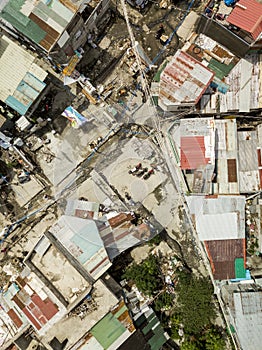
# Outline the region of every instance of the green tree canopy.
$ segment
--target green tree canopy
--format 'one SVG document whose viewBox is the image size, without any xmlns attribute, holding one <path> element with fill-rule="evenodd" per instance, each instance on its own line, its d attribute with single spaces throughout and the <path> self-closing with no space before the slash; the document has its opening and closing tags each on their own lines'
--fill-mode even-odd
<svg viewBox="0 0 262 350">
<path fill-rule="evenodd" d="M 184 341 L 186 342 L 183 342 L 180 348 L 182 350 L 200 350 L 198 346 L 195 342 L 188 341 Z"/>
<path fill-rule="evenodd" d="M 158 258 L 153 255 L 149 255 L 142 263 L 138 264 L 134 263 L 127 268 L 123 276 L 125 278 L 128 280 L 132 280 L 136 285 L 139 290 L 140 291 L 149 296 L 151 296 L 163 288 L 163 282 L 160 276 L 159 263 Z"/>
<path fill-rule="evenodd" d="M 170 308 L 173 304 L 174 296 L 171 294 L 166 292 L 163 292 L 155 299 L 154 304 L 154 308 L 156 311 L 160 311 L 162 309 L 166 309 Z"/>
<path fill-rule="evenodd" d="M 221 334 L 221 333 L 217 328 L 213 327 L 211 327 L 211 328 L 204 332 L 200 339 L 205 345 L 205 350 L 221 350 L 225 349 L 225 341 Z"/>
<path fill-rule="evenodd" d="M 190 274 L 183 272 L 180 276 L 177 288 L 178 294 L 178 302 L 179 312 L 181 316 L 181 320 L 184 326 L 185 333 L 190 334 L 200 334 L 203 329 L 207 326 L 210 325 L 216 314 L 213 303 L 212 304 L 213 287 L 211 283 L 208 278 L 201 277 L 197 278 Z"/>
</svg>

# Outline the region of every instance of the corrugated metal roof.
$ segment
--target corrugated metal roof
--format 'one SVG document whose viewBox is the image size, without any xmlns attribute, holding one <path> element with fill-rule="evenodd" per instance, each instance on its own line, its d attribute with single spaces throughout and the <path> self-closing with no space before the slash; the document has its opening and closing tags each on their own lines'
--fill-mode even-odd
<svg viewBox="0 0 262 350">
<path fill-rule="evenodd" d="M 216 120 L 215 124 L 216 128 L 216 144 L 215 148 L 216 152 L 217 164 L 216 193 L 226 194 L 230 193 L 235 194 L 239 193 L 238 184 L 238 156 L 237 133 L 237 127 L 235 119 L 229 119 L 225 120 Z"/>
<path fill-rule="evenodd" d="M 67 215 L 73 216 L 87 220 L 86 225 L 92 220 L 102 240 L 110 260 L 112 260 L 117 256 L 127 249 L 151 238 L 149 237 L 155 235 L 155 230 L 151 231 L 149 226 L 145 223 L 136 226 L 131 223 L 133 216 L 128 212 L 123 212 L 119 213 L 115 212 L 111 212 L 103 216 L 99 217 L 99 203 L 77 200 L 68 200 L 65 213 Z M 99 267 L 99 260 L 95 266 Z M 84 249 L 85 244 L 80 246 Z M 106 265 L 107 261 L 102 260 Z M 96 243 L 94 247 L 99 247 Z"/>
<path fill-rule="evenodd" d="M 222 196 L 220 195 L 214 198 L 199 196 L 189 196 L 186 198 L 191 215 L 194 215 L 197 231 L 201 241 L 214 240 L 219 240 L 243 238 L 245 237 L 245 196 Z"/>
<path fill-rule="evenodd" d="M 227 17 L 227 21 L 232 24 L 246 31 L 251 34 L 254 39 L 258 38 L 262 31 L 262 4 L 254 0 L 239 0 L 236 4 L 230 15 Z"/>
<path fill-rule="evenodd" d="M 16 312 L 12 309 L 10 309 L 7 313 L 8 315 L 12 320 L 18 329 L 19 328 L 23 325 L 23 324 L 22 320 L 19 317 Z"/>
<path fill-rule="evenodd" d="M 193 137 L 181 137 L 181 164 L 180 162 L 181 169 L 196 169 L 202 166 L 204 166 L 209 162 L 210 158 L 206 158 L 205 155 L 205 147 L 204 136 L 197 136 Z"/>
<path fill-rule="evenodd" d="M 43 298 L 33 289 L 29 286 L 28 281 L 21 278 L 21 276 L 17 278 L 18 284 L 14 283 L 9 287 L 7 292 L 4 295 L 4 299 L 7 303 L 9 305 L 10 309 L 8 313 L 18 327 L 22 325 L 26 324 L 24 320 L 26 315 L 26 317 L 36 329 L 40 330 L 59 310 L 56 304 L 52 302 L 50 298 L 43 292 L 44 298 Z M 41 284 L 41 290 L 45 287 Z M 38 285 L 40 285 L 40 281 L 38 281 Z"/>
<path fill-rule="evenodd" d="M 214 118 L 185 118 L 180 121 L 180 126 L 179 130 L 180 134 L 181 137 L 190 136 L 209 136 L 211 130 L 214 126 Z"/>
<path fill-rule="evenodd" d="M 232 279 L 236 278 L 235 269 L 235 260 L 238 258 L 245 258 L 245 239 L 228 239 L 226 240 L 210 240 L 204 242 L 206 247 L 210 262 L 213 274 L 215 279 L 220 280 Z"/>
<path fill-rule="evenodd" d="M 193 183 L 194 192 L 201 192 L 206 189 L 206 185 L 211 182 L 215 161 L 215 124 L 213 118 L 198 118 L 196 119 L 185 119 L 181 120 L 179 130 L 180 134 L 180 138 L 177 143 L 180 150 L 180 165 L 182 170 L 192 170 L 197 169 L 198 173 L 195 174 Z"/>
<path fill-rule="evenodd" d="M 234 321 L 240 343 L 243 350 L 257 350 L 261 348 L 261 341 L 262 319 L 262 291 L 254 291 L 250 292 L 246 291 L 242 292 L 236 292 L 233 294 L 234 304 Z"/>
<path fill-rule="evenodd" d="M 129 213 L 118 213 L 117 215 L 109 219 L 108 218 L 109 223 L 112 228 L 115 228 L 119 226 L 125 222 L 131 223 L 130 222 L 133 218 L 133 216 Z"/>
<path fill-rule="evenodd" d="M 78 260 L 81 265 L 96 279 L 100 277 L 111 265 L 97 226 L 95 221 L 71 216 L 63 215 L 49 230 L 62 244 L 74 258 Z"/>
<path fill-rule="evenodd" d="M 165 105 L 177 105 L 187 103 L 196 104 L 209 85 L 214 75 L 215 74 L 194 58 L 185 52 L 178 50 L 169 64 L 165 68 L 160 77 L 160 86 L 159 97 Z"/>
<path fill-rule="evenodd" d="M 126 330 L 125 326 L 116 318 L 114 316 L 112 313 L 109 313 L 91 329 L 90 333 L 94 336 L 103 347 L 105 349 L 109 348 L 117 339 L 121 337 Z"/>
<path fill-rule="evenodd" d="M 98 203 L 86 201 L 84 200 L 68 200 L 65 212 L 66 215 L 75 216 L 80 218 L 91 219 L 98 219 L 99 205 Z"/>
<path fill-rule="evenodd" d="M 4 36 L 0 38 L 0 47 L 4 47 L 5 49 L 0 56 L 0 63 L 1 67 L 0 74 L 0 99 L 16 110 L 22 115 L 25 114 L 28 109 L 46 85 L 41 79 L 45 79 L 47 73 L 41 68 L 36 66 L 34 63 L 35 58 L 29 53 L 21 47 Z M 31 70 L 34 74 L 30 73 Z"/>
<path fill-rule="evenodd" d="M 238 151 L 239 173 L 239 187 L 241 193 L 246 193 L 255 192 L 260 190 L 260 182 L 258 168 L 259 164 L 258 163 L 260 149 L 257 149 L 258 145 L 257 131 L 238 131 Z"/>
<path fill-rule="evenodd" d="M 34 61 L 34 57 L 29 53 L 6 37 L 4 35 L 0 40 L 0 42 L 8 43 L 8 45 L 0 58 L 0 63 L 1 67 L 0 74 L 0 100 L 5 101 L 9 95 L 13 94 L 13 93 L 23 78 L 30 68 L 31 65 Z"/>
<path fill-rule="evenodd" d="M 261 103 L 260 98 L 262 85 L 260 72 L 261 60 L 261 55 L 257 54 L 251 54 L 244 57 L 246 58 L 240 60 L 225 79 L 225 83 L 229 86 L 227 93 L 220 95 L 220 112 L 237 111 L 243 112 L 247 112 L 253 109 L 261 108 Z"/>
<path fill-rule="evenodd" d="M 195 119 L 185 119 L 181 120 L 179 129 L 180 135 L 180 140 L 176 142 L 180 150 L 181 164 L 181 168 L 185 170 L 191 170 L 196 169 L 200 171 L 194 178 L 202 188 L 202 186 L 199 181 L 201 173 L 204 169 L 206 173 L 205 180 L 211 183 L 212 171 L 211 165 L 214 166 L 216 157 L 216 177 L 212 184 L 214 188 L 214 193 L 228 194 L 229 193 L 235 194 L 239 193 L 238 184 L 238 163 L 237 159 L 238 155 L 237 142 L 237 128 L 235 119 L 219 120 L 215 120 L 208 118 L 199 118 Z"/>
<path fill-rule="evenodd" d="M 67 0 L 53 0 L 50 4 L 46 2 L 42 1 L 20 0 L 21 1 L 13 0 L 9 0 L 4 3 L 2 13 L 1 11 L 0 16 L 8 22 L 23 34 L 44 48 L 48 51 L 53 46 L 72 19 L 84 0 L 77 0 L 73 1 Z"/>
<path fill-rule="evenodd" d="M 195 39 L 194 41 L 187 50 L 188 53 L 205 64 L 206 63 L 208 68 L 214 72 L 217 78 L 221 79 L 228 74 L 237 62 L 238 58 L 232 53 L 224 47 L 220 45 L 214 40 L 207 36 L 202 33 L 200 33 Z M 186 42 L 185 46 L 188 45 Z"/>
</svg>

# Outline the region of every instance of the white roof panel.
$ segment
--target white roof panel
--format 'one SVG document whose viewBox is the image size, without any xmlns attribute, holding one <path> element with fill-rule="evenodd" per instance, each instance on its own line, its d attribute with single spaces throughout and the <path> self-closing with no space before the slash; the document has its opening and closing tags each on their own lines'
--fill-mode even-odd
<svg viewBox="0 0 262 350">
<path fill-rule="evenodd" d="M 30 65 L 29 73 L 33 74 L 33 75 L 41 81 L 44 81 L 48 74 L 46 71 L 36 64 L 34 63 L 32 63 L 31 67 Z"/>
<path fill-rule="evenodd" d="M 243 238 L 245 237 L 245 196 L 223 196 L 214 197 L 209 198 L 201 196 L 189 196 L 186 198 L 190 213 L 190 214 L 194 216 L 197 231 L 201 240 L 219 240 Z"/>
<path fill-rule="evenodd" d="M 250 100 L 251 90 L 251 80 L 252 76 L 253 64 L 249 62 L 246 60 L 242 60 L 241 69 L 240 81 L 239 100 L 239 111 L 242 112 L 249 112 L 250 110 L 250 106 L 251 98 Z"/>
<path fill-rule="evenodd" d="M 201 241 L 210 240 L 221 240 L 238 238 L 237 215 L 236 213 L 223 213 L 218 215 L 214 214 L 210 214 L 200 215 L 196 220 L 196 227 L 198 234 L 199 232 L 199 237 Z"/>
<path fill-rule="evenodd" d="M 45 71 L 32 62 L 36 59 L 24 49 L 4 36 L 0 39 L 0 43 L 3 42 L 8 45 L 7 47 L 0 57 L 0 100 L 5 101 L 9 95 L 13 95 L 14 92 L 18 86 L 25 76 L 27 72 L 29 72 L 36 76 L 39 80 L 43 80 L 48 75 Z M 20 98 L 25 98 L 25 94 L 24 96 Z M 27 102 L 25 100 L 25 105 Z"/>
</svg>

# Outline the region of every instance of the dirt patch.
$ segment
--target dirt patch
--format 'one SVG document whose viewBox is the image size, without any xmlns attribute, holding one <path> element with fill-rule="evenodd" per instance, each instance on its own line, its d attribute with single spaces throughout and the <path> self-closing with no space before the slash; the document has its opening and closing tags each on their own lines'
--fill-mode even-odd
<svg viewBox="0 0 262 350">
<path fill-rule="evenodd" d="M 150 246 L 146 245 L 143 246 L 142 246 L 135 248 L 131 251 L 131 257 L 134 259 L 135 263 L 139 264 L 145 259 L 148 257 L 150 250 L 152 250 L 152 249 Z"/>
</svg>

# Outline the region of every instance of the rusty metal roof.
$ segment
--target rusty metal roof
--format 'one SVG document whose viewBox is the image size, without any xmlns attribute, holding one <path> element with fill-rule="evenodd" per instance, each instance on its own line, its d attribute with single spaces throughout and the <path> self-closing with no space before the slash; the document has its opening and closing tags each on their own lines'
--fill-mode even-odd
<svg viewBox="0 0 262 350">
<path fill-rule="evenodd" d="M 212 240 L 204 242 L 206 247 L 214 277 L 215 279 L 220 280 L 232 279 L 236 278 L 235 273 L 235 258 L 244 258 L 245 262 L 245 239 L 228 239 L 226 240 Z"/>
<path fill-rule="evenodd" d="M 161 74 L 160 79 L 160 86 L 159 97 L 165 105 L 179 105 L 184 103 L 197 104 L 202 95 L 205 91 L 214 77 L 214 73 L 194 58 L 185 52 L 178 50 L 172 59 Z"/>
<path fill-rule="evenodd" d="M 262 4 L 254 0 L 239 0 L 236 4 L 233 10 L 227 19 L 228 22 L 246 31 L 251 34 L 254 40 L 258 38 L 262 31 Z"/>
</svg>

